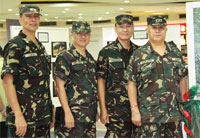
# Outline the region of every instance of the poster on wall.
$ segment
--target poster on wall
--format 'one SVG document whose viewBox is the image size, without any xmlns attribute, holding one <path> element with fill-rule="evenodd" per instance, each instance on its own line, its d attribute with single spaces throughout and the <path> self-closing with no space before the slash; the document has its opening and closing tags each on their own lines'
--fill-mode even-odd
<svg viewBox="0 0 200 138">
<path fill-rule="evenodd" d="M 39 41 L 43 43 L 48 43 L 49 41 L 49 36 L 48 32 L 37 32 L 37 36 Z"/>
<path fill-rule="evenodd" d="M 55 57 L 63 51 L 63 50 L 67 49 L 67 43 L 65 42 L 52 42 L 52 57 Z"/>
<path fill-rule="evenodd" d="M 200 2 L 191 2 L 193 3 L 188 3 L 186 4 L 187 12 L 187 27 L 188 43 L 187 41 L 188 47 L 187 45 L 188 51 L 188 60 L 189 78 L 189 87 L 191 87 L 195 85 L 199 87 L 200 88 L 200 38 L 200 22 Z M 200 99 L 200 89 L 198 91 L 197 98 Z"/>
</svg>

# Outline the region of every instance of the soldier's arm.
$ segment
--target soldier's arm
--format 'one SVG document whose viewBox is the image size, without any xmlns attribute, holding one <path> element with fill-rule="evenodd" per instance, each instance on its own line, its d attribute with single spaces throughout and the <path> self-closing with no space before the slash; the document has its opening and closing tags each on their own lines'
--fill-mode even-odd
<svg viewBox="0 0 200 138">
<path fill-rule="evenodd" d="M 65 125 L 67 128 L 71 128 L 75 126 L 75 123 L 74 118 L 70 109 L 67 98 L 64 86 L 65 82 L 59 78 L 57 76 L 56 78 L 56 85 L 59 99 L 61 104 L 64 111 L 65 117 Z"/>
<path fill-rule="evenodd" d="M 100 118 L 102 123 L 104 124 L 109 123 L 109 120 L 106 107 L 105 100 L 105 92 L 106 94 L 105 89 L 105 80 L 102 78 L 98 77 L 97 81 L 98 91 L 98 95 L 100 107 Z"/>
<path fill-rule="evenodd" d="M 185 100 L 183 96 L 186 91 L 187 93 L 187 77 L 185 77 L 181 79 L 179 84 L 179 88 L 180 94 L 182 98 L 182 101 L 185 102 Z"/>
<path fill-rule="evenodd" d="M 26 132 L 27 128 L 27 124 L 22 113 L 17 97 L 16 90 L 13 84 L 13 76 L 10 74 L 5 74 L 3 77 L 3 86 L 5 90 L 8 102 L 11 107 L 13 112 L 14 112 L 15 118 L 16 131 L 16 135 L 20 136 L 24 136 Z"/>
<path fill-rule="evenodd" d="M 137 97 L 137 90 L 136 83 L 129 80 L 128 81 L 127 87 L 128 89 L 128 94 L 129 100 L 131 107 L 130 106 L 131 110 L 132 118 L 131 117 L 132 123 L 133 123 L 137 126 L 141 126 L 141 116 L 138 108 Z"/>
</svg>

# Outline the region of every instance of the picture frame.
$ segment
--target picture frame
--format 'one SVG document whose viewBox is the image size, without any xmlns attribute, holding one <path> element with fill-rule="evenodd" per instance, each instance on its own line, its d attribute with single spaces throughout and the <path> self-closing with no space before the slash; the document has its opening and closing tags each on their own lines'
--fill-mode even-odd
<svg viewBox="0 0 200 138">
<path fill-rule="evenodd" d="M 107 41 L 107 45 L 111 44 L 113 41 Z"/>
<path fill-rule="evenodd" d="M 67 49 L 67 42 L 53 42 L 51 43 L 52 49 L 52 57 L 55 57 L 59 54 L 64 50 Z"/>
<path fill-rule="evenodd" d="M 55 62 L 52 62 L 51 65 L 52 77 L 54 78 L 55 66 Z"/>
<path fill-rule="evenodd" d="M 148 36 L 146 30 L 134 30 L 133 35 L 133 39 L 148 39 Z"/>
<path fill-rule="evenodd" d="M 42 43 L 49 43 L 49 36 L 48 32 L 37 32 L 37 36 L 39 41 Z"/>
<path fill-rule="evenodd" d="M 58 97 L 57 91 L 55 87 L 56 83 L 55 85 L 55 81 L 53 81 L 53 97 Z"/>
</svg>

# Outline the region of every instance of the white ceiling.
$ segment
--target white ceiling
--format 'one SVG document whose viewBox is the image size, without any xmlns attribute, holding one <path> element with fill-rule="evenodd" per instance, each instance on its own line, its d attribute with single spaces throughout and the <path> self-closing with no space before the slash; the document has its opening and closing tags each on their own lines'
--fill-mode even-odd
<svg viewBox="0 0 200 138">
<path fill-rule="evenodd" d="M 116 15 L 126 13 L 134 15 L 132 16 L 137 16 L 144 17 L 158 13 L 166 15 L 172 15 L 172 14 L 176 15 L 185 13 L 185 2 L 199 1 L 197 0 L 129 0 L 129 3 L 125 3 L 124 0 L 69 0 L 31 0 L 0 0 L 0 22 L 1 22 L 7 19 L 18 19 L 19 15 L 18 14 L 18 9 L 21 2 L 27 2 L 34 1 L 34 4 L 39 6 L 41 8 L 43 16 L 41 19 L 43 21 L 66 21 L 81 20 L 92 21 L 101 19 L 103 20 L 114 19 Z M 53 3 L 40 3 L 37 1 L 44 2 L 50 1 Z M 8 11 L 8 9 L 12 9 L 12 11 Z M 70 10 L 65 10 L 66 7 Z M 60 3 L 61 1 L 66 3 Z"/>
</svg>

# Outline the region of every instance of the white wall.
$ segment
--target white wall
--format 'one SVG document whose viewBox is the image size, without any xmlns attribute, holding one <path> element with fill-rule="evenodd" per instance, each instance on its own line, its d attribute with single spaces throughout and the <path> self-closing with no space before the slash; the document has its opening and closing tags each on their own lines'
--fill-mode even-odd
<svg viewBox="0 0 200 138">
<path fill-rule="evenodd" d="M 167 26 L 168 30 L 166 36 L 166 41 L 174 41 L 176 45 L 177 45 L 179 49 L 181 49 L 180 38 L 181 38 L 180 31 L 180 25 L 169 25 Z M 103 34 L 103 44 L 106 45 L 107 43 L 107 41 L 113 41 L 115 40 L 117 36 L 115 32 L 114 27 L 105 27 L 107 28 L 102 28 Z M 132 42 L 140 46 L 145 44 L 148 40 L 148 38 L 146 39 L 133 39 L 133 37 L 131 37 Z M 135 29 L 133 30 L 146 30 L 146 26 L 137 26 L 133 28 Z"/>
</svg>

